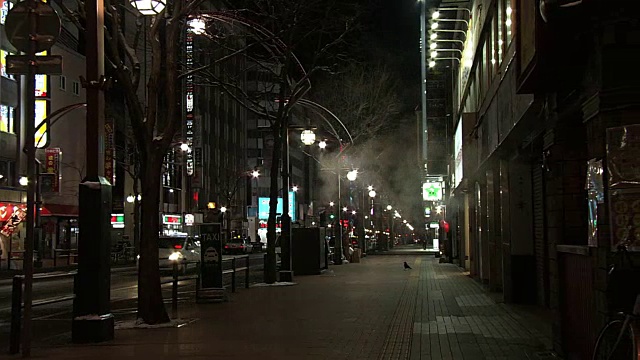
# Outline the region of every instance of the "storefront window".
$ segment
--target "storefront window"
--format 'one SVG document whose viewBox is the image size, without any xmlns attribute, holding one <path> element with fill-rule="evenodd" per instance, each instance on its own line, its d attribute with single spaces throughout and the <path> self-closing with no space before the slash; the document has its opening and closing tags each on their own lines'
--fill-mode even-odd
<svg viewBox="0 0 640 360">
<path fill-rule="evenodd" d="M 12 107 L 5 105 L 0 105 L 0 131 L 5 132 L 11 133 L 15 133 L 15 111 Z"/>
</svg>

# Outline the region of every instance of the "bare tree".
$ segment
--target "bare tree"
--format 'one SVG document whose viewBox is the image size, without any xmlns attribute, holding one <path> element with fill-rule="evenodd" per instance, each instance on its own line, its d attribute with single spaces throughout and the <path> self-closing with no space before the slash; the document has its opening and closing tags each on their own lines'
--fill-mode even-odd
<svg viewBox="0 0 640 360">
<path fill-rule="evenodd" d="M 233 205 L 237 197 L 238 191 L 241 187 L 241 182 L 247 178 L 247 171 L 238 171 L 228 170 L 226 171 L 222 171 L 215 181 L 214 186 L 217 191 L 218 198 L 223 200 L 225 205 L 229 207 Z M 227 241 L 230 240 L 231 220 L 230 208 L 229 210 L 229 214 L 224 214 L 224 218 L 226 221 L 226 237 Z"/>
<path fill-rule="evenodd" d="M 365 144 L 370 140 L 376 138 L 388 130 L 393 126 L 393 120 L 397 119 L 402 109 L 402 102 L 398 95 L 399 91 L 399 83 L 385 65 L 381 64 L 352 63 L 338 73 L 321 82 L 314 89 L 312 97 L 320 102 L 326 107 L 330 108 L 346 125 L 352 136 L 355 144 Z"/>
<path fill-rule="evenodd" d="M 138 21 L 134 37 L 125 36 L 123 24 L 128 16 L 138 16 L 127 3 L 114 0 L 105 0 L 105 53 L 107 66 L 111 67 L 114 81 L 124 95 L 124 99 L 138 152 L 142 187 L 140 257 L 138 283 L 138 318 L 149 325 L 170 321 L 163 303 L 158 262 L 159 210 L 162 164 L 176 132 L 181 128 L 182 119 L 180 107 L 181 79 L 185 72 L 179 60 L 183 34 L 187 17 L 197 9 L 204 0 L 168 0 L 164 10 L 149 22 Z M 56 0 L 66 17 L 70 20 L 83 32 L 85 22 L 84 1 L 76 0 L 73 5 L 63 0 Z M 142 64 L 136 51 L 143 31 L 147 31 L 151 49 L 151 59 L 147 78 L 143 78 Z M 141 97 L 139 89 L 145 81 L 147 90 L 146 97 Z M 142 24 L 150 24 L 147 28 Z"/>
<path fill-rule="evenodd" d="M 311 88 L 311 79 L 320 73 L 331 73 L 334 67 L 346 58 L 345 52 L 350 36 L 355 29 L 354 24 L 359 8 L 355 5 L 335 0 L 330 1 L 314 0 L 303 1 L 293 0 L 242 0 L 228 3 L 229 8 L 238 10 L 223 14 L 210 12 L 201 16 L 227 25 L 207 28 L 207 35 L 229 54 L 241 54 L 247 58 L 244 73 L 260 73 L 265 77 L 252 92 L 243 87 L 243 75 L 233 77 L 228 73 L 218 74 L 212 66 L 205 65 L 199 68 L 198 79 L 200 85 L 217 87 L 242 104 L 251 113 L 268 124 L 273 143 L 270 170 L 270 210 L 267 225 L 267 257 L 265 282 L 272 283 L 276 281 L 276 255 L 275 251 L 276 229 L 276 209 L 279 192 L 278 175 L 282 148 L 292 110 Z M 245 28 L 245 32 L 232 31 L 240 27 Z M 242 40 L 230 41 L 234 36 Z"/>
</svg>

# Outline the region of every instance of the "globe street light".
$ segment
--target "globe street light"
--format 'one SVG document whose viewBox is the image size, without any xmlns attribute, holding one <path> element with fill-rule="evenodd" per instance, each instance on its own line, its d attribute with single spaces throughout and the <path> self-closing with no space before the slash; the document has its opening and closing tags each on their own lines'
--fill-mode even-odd
<svg viewBox="0 0 640 360">
<path fill-rule="evenodd" d="M 228 210 L 227 209 L 225 206 L 222 206 L 220 209 L 221 212 L 224 213 Z"/>
<path fill-rule="evenodd" d="M 357 179 L 358 171 L 354 169 L 354 170 L 349 171 L 347 174 L 347 179 L 350 181 L 355 181 Z"/>
<path fill-rule="evenodd" d="M 369 185 L 368 188 L 369 191 L 373 190 L 373 186 L 371 185 Z"/>
<path fill-rule="evenodd" d="M 22 186 L 27 186 L 28 184 L 28 178 L 24 176 L 23 176 L 19 178 L 19 184 Z"/>
<path fill-rule="evenodd" d="M 180 145 L 180 149 L 184 152 L 188 151 L 190 148 L 189 144 L 185 143 L 183 143 Z"/>
<path fill-rule="evenodd" d="M 325 149 L 327 146 L 327 142 L 323 140 L 321 141 L 320 141 L 318 145 L 320 148 L 321 149 Z"/>
<path fill-rule="evenodd" d="M 301 140 L 303 144 L 308 146 L 314 144 L 315 142 L 316 137 L 315 133 L 311 130 L 306 130 L 302 131 L 301 136 Z"/>
<path fill-rule="evenodd" d="M 134 195 L 130 194 L 129 194 L 126 199 L 126 200 L 128 203 L 132 203 L 136 200 L 135 199 Z"/>
<path fill-rule="evenodd" d="M 200 18 L 195 18 L 190 21 L 189 22 L 189 26 L 192 33 L 199 35 L 204 34 L 206 31 L 206 23 Z"/>
<path fill-rule="evenodd" d="M 254 178 L 258 178 L 260 176 L 260 172 L 257 170 L 253 170 L 251 173 L 252 177 Z"/>
<path fill-rule="evenodd" d="M 370 192 L 369 190 L 369 196 L 372 198 L 374 198 L 376 195 L 377 194 L 375 190 L 371 190 Z"/>
<path fill-rule="evenodd" d="M 387 205 L 386 209 L 387 207 L 387 210 L 391 211 L 389 210 L 392 210 L 392 206 L 391 205 Z"/>
<path fill-rule="evenodd" d="M 160 14 L 164 9 L 166 4 L 166 0 L 130 0 L 131 5 L 143 15 L 151 16 Z"/>
<path fill-rule="evenodd" d="M 292 188 L 293 193 L 294 192 L 297 192 L 299 188 L 297 188 L 299 187 L 294 185 Z"/>
<path fill-rule="evenodd" d="M 332 207 L 333 207 L 335 203 L 332 201 L 328 204 Z"/>
</svg>

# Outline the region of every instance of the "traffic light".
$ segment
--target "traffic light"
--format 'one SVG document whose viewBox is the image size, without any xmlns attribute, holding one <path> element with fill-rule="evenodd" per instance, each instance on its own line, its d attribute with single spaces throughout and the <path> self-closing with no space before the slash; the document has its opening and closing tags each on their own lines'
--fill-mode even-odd
<svg viewBox="0 0 640 360">
<path fill-rule="evenodd" d="M 334 214 L 330 214 L 330 216 L 329 216 L 331 220 L 334 220 L 335 219 L 335 215 Z"/>
</svg>

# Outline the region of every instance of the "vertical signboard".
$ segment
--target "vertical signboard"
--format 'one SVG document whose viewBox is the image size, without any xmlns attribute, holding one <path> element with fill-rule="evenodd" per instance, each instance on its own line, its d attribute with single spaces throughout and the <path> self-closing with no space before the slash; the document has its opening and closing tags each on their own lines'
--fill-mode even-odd
<svg viewBox="0 0 640 360">
<path fill-rule="evenodd" d="M 51 188 L 52 192 L 57 193 L 60 191 L 59 170 L 60 172 L 60 157 L 61 153 L 60 148 L 47 148 L 45 151 L 46 163 L 45 174 L 53 174 Z"/>
<path fill-rule="evenodd" d="M 35 124 L 36 128 L 41 124 L 43 125 L 36 131 L 35 136 L 35 144 L 36 148 L 44 148 L 47 144 L 47 137 L 48 133 L 47 128 L 47 124 L 42 124 L 48 116 L 49 110 L 49 105 L 48 100 L 40 99 L 35 100 Z"/>
<path fill-rule="evenodd" d="M 189 146 L 186 155 L 186 171 L 189 176 L 194 175 L 194 156 L 192 149 L 193 149 L 194 135 L 194 78 L 193 74 L 188 74 L 185 80 L 185 141 Z M 186 33 L 185 45 L 186 67 L 189 71 L 193 66 L 193 32 L 189 28 Z"/>
<path fill-rule="evenodd" d="M 222 252 L 221 227 L 221 223 L 206 223 L 199 226 L 200 239 L 201 245 L 201 289 L 212 288 L 223 288 L 222 273 Z"/>
<path fill-rule="evenodd" d="M 192 177 L 191 183 L 192 187 L 197 188 L 201 188 L 203 179 L 203 164 L 202 141 L 202 120 L 200 115 L 194 116 L 193 133 L 193 151 L 192 155 L 194 156 L 194 173 Z"/>
<path fill-rule="evenodd" d="M 114 182 L 114 136 L 113 121 L 111 118 L 107 117 L 104 124 L 105 130 L 105 138 L 104 161 L 104 176 L 113 186 Z"/>
</svg>

